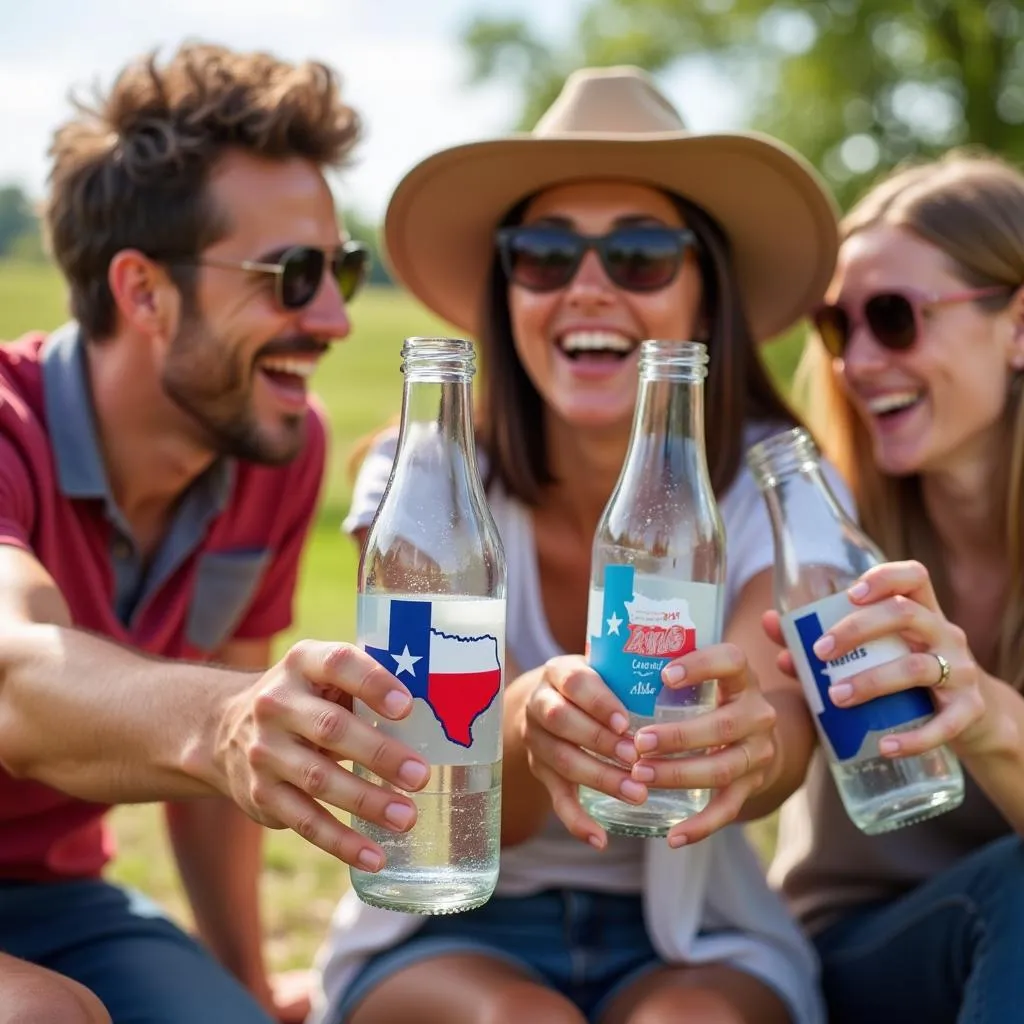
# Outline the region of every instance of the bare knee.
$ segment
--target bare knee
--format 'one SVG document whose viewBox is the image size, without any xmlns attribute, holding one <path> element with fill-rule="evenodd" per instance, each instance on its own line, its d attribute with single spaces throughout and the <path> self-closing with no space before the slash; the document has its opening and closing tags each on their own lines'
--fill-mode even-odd
<svg viewBox="0 0 1024 1024">
<path fill-rule="evenodd" d="M 481 1008 L 479 1019 L 480 1024 L 585 1024 L 585 1018 L 573 1003 L 555 991 L 526 979 L 518 980 L 508 980 L 494 990 Z"/>
<path fill-rule="evenodd" d="M 676 987 L 663 989 L 652 994 L 633 1010 L 628 1019 L 629 1024 L 672 1024 L 684 1020 L 689 1024 L 754 1024 L 742 1011 L 720 992 L 705 989 Z"/>
<path fill-rule="evenodd" d="M 99 999 L 86 988 L 68 979 L 51 980 L 26 975 L 0 985 L 0 1024 L 111 1024 L 111 1019 Z"/>
</svg>

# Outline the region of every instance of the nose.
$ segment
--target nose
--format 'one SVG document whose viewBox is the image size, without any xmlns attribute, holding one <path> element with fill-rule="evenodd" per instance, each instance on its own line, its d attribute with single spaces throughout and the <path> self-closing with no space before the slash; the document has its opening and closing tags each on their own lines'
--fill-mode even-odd
<svg viewBox="0 0 1024 1024">
<path fill-rule="evenodd" d="M 567 286 L 565 298 L 567 302 L 577 305 L 607 304 L 613 300 L 615 286 L 608 277 L 596 252 L 590 249 L 585 254 L 573 277 Z"/>
<path fill-rule="evenodd" d="M 325 342 L 340 341 L 347 337 L 351 331 L 351 324 L 346 303 L 341 294 L 338 284 L 330 273 L 326 273 L 316 294 L 311 302 L 301 310 L 301 327 L 304 332 Z"/>
<path fill-rule="evenodd" d="M 863 380 L 884 370 L 889 364 L 891 357 L 890 351 L 880 344 L 865 324 L 857 324 L 851 331 L 842 359 L 842 372 L 849 380 Z"/>
</svg>

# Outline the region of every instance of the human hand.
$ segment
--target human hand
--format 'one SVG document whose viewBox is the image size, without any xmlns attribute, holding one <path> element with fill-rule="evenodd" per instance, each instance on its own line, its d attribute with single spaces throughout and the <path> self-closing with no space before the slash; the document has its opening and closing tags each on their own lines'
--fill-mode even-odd
<svg viewBox="0 0 1024 1024">
<path fill-rule="evenodd" d="M 596 671 L 580 655 L 556 657 L 545 663 L 540 679 L 524 705 L 523 738 L 531 771 L 548 791 L 554 810 L 571 834 L 602 850 L 608 841 L 605 831 L 582 809 L 578 797 L 578 785 L 584 785 L 637 805 L 646 801 L 648 788 L 630 777 L 628 769 L 639 757 L 631 738 L 626 735 L 630 722 L 625 708 Z"/>
<path fill-rule="evenodd" d="M 311 1009 L 311 995 L 313 987 L 313 971 L 298 969 L 274 975 L 270 980 L 272 990 L 273 1012 L 279 1024 L 303 1024 Z"/>
<path fill-rule="evenodd" d="M 961 756 L 975 755 L 998 745 L 999 714 L 989 712 L 983 689 L 984 674 L 971 654 L 964 631 L 946 618 L 938 604 L 927 569 L 917 561 L 901 561 L 875 566 L 848 590 L 849 599 L 859 607 L 827 630 L 814 645 L 814 653 L 823 660 L 837 659 L 868 642 L 899 634 L 911 648 L 910 653 L 846 678 L 829 688 L 829 697 L 837 707 L 851 707 L 884 695 L 918 687 L 928 687 L 936 706 L 936 713 L 924 726 L 880 740 L 879 751 L 889 757 L 919 755 L 947 743 Z"/>
<path fill-rule="evenodd" d="M 337 763 L 345 759 L 366 767 L 392 785 L 411 792 L 424 786 L 430 769 L 412 749 L 360 720 L 352 711 L 352 698 L 358 698 L 387 720 L 402 720 L 413 707 L 410 693 L 372 658 L 351 644 L 304 641 L 292 647 L 278 664 L 227 703 L 213 741 L 219 787 L 255 820 L 272 829 L 288 828 L 345 863 L 375 872 L 385 863 L 382 848 L 335 818 L 320 801 L 395 832 L 406 832 L 415 821 L 415 804 L 405 794 L 363 780 Z"/>
<path fill-rule="evenodd" d="M 762 788 L 776 757 L 775 730 L 776 711 L 763 694 L 743 651 L 733 643 L 718 643 L 688 653 L 664 666 L 662 683 L 673 690 L 718 680 L 718 707 L 685 719 L 644 726 L 635 733 L 634 742 L 639 758 L 631 767 L 631 778 L 650 787 L 713 790 L 709 804 L 697 814 L 674 826 L 667 835 L 669 844 L 676 847 L 704 839 L 735 820 L 749 797 Z"/>
</svg>

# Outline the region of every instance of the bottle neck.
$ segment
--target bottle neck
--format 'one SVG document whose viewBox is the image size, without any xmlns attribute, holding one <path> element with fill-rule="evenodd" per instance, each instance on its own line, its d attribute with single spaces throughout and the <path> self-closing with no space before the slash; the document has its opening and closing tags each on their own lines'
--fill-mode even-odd
<svg viewBox="0 0 1024 1024">
<path fill-rule="evenodd" d="M 417 339 L 408 339 L 404 346 L 402 371 L 405 377 L 401 429 L 402 449 L 426 444 L 435 446 L 438 454 L 476 456 L 471 450 L 473 434 L 472 411 L 472 379 L 474 372 L 474 358 L 471 343 L 456 339 Z"/>
<path fill-rule="evenodd" d="M 671 479 L 675 462 L 681 459 L 691 464 L 694 457 L 704 462 L 704 405 L 703 382 L 706 374 L 707 352 L 705 345 L 689 342 L 645 341 L 641 348 L 638 398 L 627 460 L 627 464 L 643 463 L 644 471 Z"/>
<path fill-rule="evenodd" d="M 842 589 L 883 558 L 881 553 L 838 502 L 823 472 L 819 454 L 810 436 L 799 427 L 771 437 L 752 447 L 747 454 L 747 463 L 763 496 L 771 525 L 775 550 L 775 598 L 779 611 L 789 611 Z"/>
</svg>

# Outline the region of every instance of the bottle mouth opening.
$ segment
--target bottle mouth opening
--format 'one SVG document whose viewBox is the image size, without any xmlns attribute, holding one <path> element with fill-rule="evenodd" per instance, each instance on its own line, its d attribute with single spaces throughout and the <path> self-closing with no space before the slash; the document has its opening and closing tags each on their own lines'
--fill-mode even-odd
<svg viewBox="0 0 1024 1024">
<path fill-rule="evenodd" d="M 801 427 L 794 427 L 774 434 L 751 446 L 746 453 L 746 462 L 759 485 L 763 487 L 772 485 L 777 479 L 818 467 L 820 455 L 817 446 L 808 431 Z"/>
<path fill-rule="evenodd" d="M 475 349 L 470 341 L 460 338 L 445 337 L 413 336 L 405 339 L 401 352 L 402 359 L 401 372 L 411 379 L 424 380 L 456 381 L 469 380 L 475 373 Z"/>
<path fill-rule="evenodd" d="M 649 339 L 642 342 L 640 347 L 639 370 L 641 376 L 651 379 L 675 379 L 693 381 L 703 380 L 707 375 L 707 365 L 709 361 L 708 348 L 703 342 L 674 340 Z"/>
</svg>

